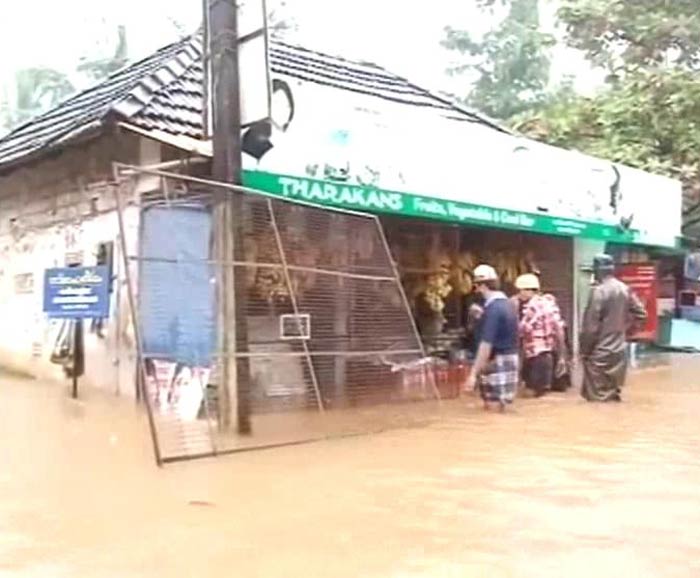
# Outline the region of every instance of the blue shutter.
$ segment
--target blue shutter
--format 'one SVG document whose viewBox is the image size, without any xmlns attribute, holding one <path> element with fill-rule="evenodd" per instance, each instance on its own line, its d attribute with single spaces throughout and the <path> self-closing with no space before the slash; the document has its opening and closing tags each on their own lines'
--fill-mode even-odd
<svg viewBox="0 0 700 578">
<path fill-rule="evenodd" d="M 149 357 L 172 360 L 191 366 L 209 366 L 215 345 L 215 299 L 214 268 L 209 264 L 212 221 L 211 214 L 203 209 L 188 207 L 153 207 L 142 212 L 141 254 L 139 307 L 144 354 Z"/>
</svg>

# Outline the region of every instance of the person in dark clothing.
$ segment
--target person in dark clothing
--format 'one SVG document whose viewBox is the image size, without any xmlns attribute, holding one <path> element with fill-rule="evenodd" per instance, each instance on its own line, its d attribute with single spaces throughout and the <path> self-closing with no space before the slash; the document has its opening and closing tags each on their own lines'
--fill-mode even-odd
<svg viewBox="0 0 700 578">
<path fill-rule="evenodd" d="M 473 389 L 478 387 L 486 409 L 490 408 L 492 404 L 497 404 L 502 412 L 514 401 L 519 381 L 518 324 L 517 314 L 511 303 L 499 289 L 500 285 L 496 271 L 488 265 L 480 265 L 474 271 L 474 281 L 476 289 L 484 300 L 483 313 L 478 332 L 478 348 L 475 362 L 470 375 L 468 385 Z"/>
<path fill-rule="evenodd" d="M 601 254 L 594 258 L 593 271 L 596 284 L 592 287 L 582 323 L 582 329 L 580 337 L 580 348 L 584 373 L 581 395 L 587 400 L 593 402 L 621 402 L 621 391 L 625 381 L 628 362 L 626 336 L 632 325 L 643 323 L 647 317 L 646 310 L 637 296 L 623 283 L 614 277 L 614 261 L 609 255 Z"/>
</svg>

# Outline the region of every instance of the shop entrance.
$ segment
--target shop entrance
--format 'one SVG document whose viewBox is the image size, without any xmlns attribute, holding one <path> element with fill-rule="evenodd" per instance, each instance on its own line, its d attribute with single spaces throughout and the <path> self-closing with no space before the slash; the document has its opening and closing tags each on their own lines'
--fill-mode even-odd
<svg viewBox="0 0 700 578">
<path fill-rule="evenodd" d="M 458 226 L 429 221 L 382 216 L 382 222 L 393 254 L 397 262 L 407 296 L 428 353 L 445 358 L 463 355 L 470 346 L 467 313 L 473 299 L 471 273 L 477 264 L 486 263 L 494 266 L 500 275 L 504 291 L 509 295 L 515 294 L 514 283 L 519 274 L 532 272 L 539 274 L 544 292 L 554 294 L 568 328 L 573 327 L 574 307 L 574 273 L 573 242 L 572 238 L 549 236 L 505 230 Z"/>
</svg>

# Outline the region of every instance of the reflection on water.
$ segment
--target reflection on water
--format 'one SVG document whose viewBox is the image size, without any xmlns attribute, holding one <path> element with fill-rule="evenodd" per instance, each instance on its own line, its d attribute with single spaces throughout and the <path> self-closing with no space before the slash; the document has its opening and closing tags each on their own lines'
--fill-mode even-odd
<svg viewBox="0 0 700 578">
<path fill-rule="evenodd" d="M 476 399 L 445 404 L 442 419 L 427 426 L 170 466 L 161 470 L 154 467 L 146 421 L 133 403 L 88 392 L 76 403 L 56 386 L 1 378 L 0 408 L 0 576 L 209 576 L 534 577 L 697 577 L 700 573 L 700 442 L 696 420 L 700 406 L 699 360 L 682 358 L 671 367 L 635 375 L 624 405 L 588 406 L 573 393 L 536 400 L 520 400 L 512 415 L 483 414 Z"/>
</svg>

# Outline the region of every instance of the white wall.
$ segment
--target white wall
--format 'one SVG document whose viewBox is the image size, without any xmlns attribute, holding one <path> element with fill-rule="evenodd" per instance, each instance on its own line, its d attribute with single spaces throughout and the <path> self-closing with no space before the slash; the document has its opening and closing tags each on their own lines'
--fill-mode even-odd
<svg viewBox="0 0 700 578">
<path fill-rule="evenodd" d="M 21 217 L 12 217 L 9 212 L 0 208 L 0 220 L 6 225 L 11 217 L 18 219 L 11 232 L 5 225 L 0 231 L 0 317 L 0 364 L 44 378 L 64 379 L 61 368 L 48 361 L 62 322 L 48 320 L 42 312 L 43 298 L 43 273 L 46 268 L 66 265 L 66 256 L 82 253 L 84 265 L 95 265 L 97 245 L 101 242 L 113 242 L 115 246 L 115 272 L 117 276 L 112 297 L 110 320 L 105 326 L 103 339 L 91 332 L 89 321 L 85 325 L 86 370 L 84 379 L 87 384 L 119 392 L 133 390 L 133 339 L 127 325 L 128 310 L 119 239 L 119 227 L 116 211 L 51 225 L 24 225 Z M 132 208 L 126 215 L 130 244 L 135 246 L 139 214 Z M 15 284 L 20 275 L 33 277 L 33 289 L 20 290 Z M 105 191 L 99 197 L 111 195 L 111 191 Z"/>
<path fill-rule="evenodd" d="M 258 162 L 248 157 L 243 158 L 248 169 L 295 176 L 323 178 L 326 165 L 346 172 L 351 184 L 370 184 L 382 189 L 568 219 L 574 219 L 616 227 L 634 215 L 632 227 L 640 232 L 639 243 L 673 246 L 681 231 L 682 190 L 680 182 L 571 151 L 502 133 L 480 124 L 445 119 L 440 112 L 428 107 L 424 109 L 288 78 L 295 101 L 294 115 L 287 129 L 273 134 L 274 148 Z M 288 109 L 280 96 L 273 98 L 273 116 L 281 123 L 289 119 Z M 613 202 L 612 188 L 617 191 Z"/>
<path fill-rule="evenodd" d="M 0 365 L 25 372 L 40 378 L 66 381 L 61 367 L 51 363 L 50 358 L 61 323 L 47 319 L 42 311 L 44 269 L 65 265 L 67 259 L 78 253 L 85 265 L 95 265 L 98 243 L 114 242 L 114 272 L 116 276 L 113 287 L 110 319 L 105 323 L 102 338 L 90 330 L 90 322 L 85 323 L 86 370 L 81 383 L 119 394 L 133 395 L 135 391 L 136 361 L 135 347 L 120 240 L 120 231 L 113 185 L 107 182 L 118 148 L 112 143 L 98 142 L 82 150 L 64 153 L 58 159 L 36 165 L 29 171 L 22 170 L 0 178 L 0 329 Z M 128 254 L 136 255 L 138 246 L 139 212 L 135 206 L 125 208 L 124 219 Z M 155 162 L 159 148 L 136 141 L 132 143 L 135 157 Z M 137 266 L 133 261 L 130 268 L 136 283 Z M 152 188 L 155 184 L 150 182 L 145 185 Z"/>
</svg>

